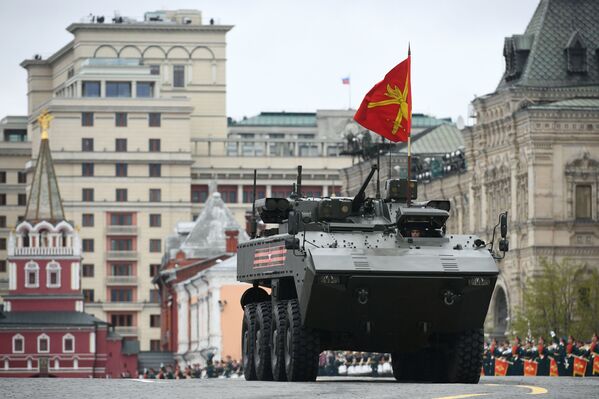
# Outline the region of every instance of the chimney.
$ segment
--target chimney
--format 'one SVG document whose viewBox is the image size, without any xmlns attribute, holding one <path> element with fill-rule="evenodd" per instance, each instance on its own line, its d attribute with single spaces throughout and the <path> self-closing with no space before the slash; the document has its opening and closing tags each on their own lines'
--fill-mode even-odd
<svg viewBox="0 0 599 399">
<path fill-rule="evenodd" d="M 226 241 L 226 252 L 229 253 L 237 253 L 238 239 L 239 231 L 236 229 L 227 229 L 226 231 L 225 229 Z"/>
</svg>

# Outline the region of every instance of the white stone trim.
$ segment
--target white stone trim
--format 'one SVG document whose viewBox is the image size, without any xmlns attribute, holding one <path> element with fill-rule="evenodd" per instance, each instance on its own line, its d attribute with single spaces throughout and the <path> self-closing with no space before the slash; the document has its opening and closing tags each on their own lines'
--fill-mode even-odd
<svg viewBox="0 0 599 399">
<path fill-rule="evenodd" d="M 27 370 L 32 370 L 32 358 L 28 358 L 27 361 Z M 38 368 L 39 366 L 39 361 L 38 363 Z"/>
<path fill-rule="evenodd" d="M 9 369 L 9 362 L 8 358 L 5 358 L 4 361 L 4 369 L 7 370 Z"/>
<path fill-rule="evenodd" d="M 4 305 L 4 309 L 6 312 L 10 312 L 11 310 L 11 302 L 5 300 Z"/>
<path fill-rule="evenodd" d="M 75 370 L 79 369 L 79 359 L 78 357 L 74 357 L 73 362 L 73 369 Z"/>
<path fill-rule="evenodd" d="M 25 288 L 39 288 L 39 266 L 36 262 L 32 261 L 29 261 L 25 266 L 24 270 L 25 274 Z M 28 276 L 29 272 L 35 272 L 35 283 L 30 285 Z"/>
<path fill-rule="evenodd" d="M 44 333 L 37 337 L 37 352 L 40 353 L 49 353 L 50 351 L 50 337 Z M 47 341 L 47 350 L 43 351 L 42 351 L 40 347 L 40 343 L 42 339 L 46 339 Z"/>
<path fill-rule="evenodd" d="M 21 335 L 21 334 L 17 334 L 12 337 L 12 353 L 24 353 L 25 345 L 25 341 L 24 336 Z M 22 349 L 21 351 L 17 351 L 15 348 L 15 342 L 17 339 L 21 339 L 22 341 Z"/>
<path fill-rule="evenodd" d="M 90 353 L 95 353 L 96 351 L 95 334 L 95 332 L 91 332 L 89 336 L 90 340 L 89 345 L 90 349 Z"/>
<path fill-rule="evenodd" d="M 78 262 L 75 262 L 71 263 L 71 289 L 74 290 L 79 290 L 80 288 L 80 263 Z"/>
<path fill-rule="evenodd" d="M 16 264 L 13 262 L 9 262 L 9 290 L 16 290 L 17 288 L 17 277 L 18 279 Z"/>
<path fill-rule="evenodd" d="M 62 352 L 65 353 L 74 353 L 75 351 L 75 345 L 76 343 L 75 338 L 72 334 L 68 333 L 64 335 L 62 339 Z M 67 339 L 71 339 L 72 341 L 72 346 L 71 350 L 67 350 L 65 344 Z"/>
<path fill-rule="evenodd" d="M 54 260 L 51 261 L 46 264 L 46 284 L 47 288 L 60 288 L 61 286 L 61 267 L 59 263 Z M 56 273 L 57 275 L 56 283 L 54 284 L 51 283 L 51 278 L 50 278 L 52 273 Z"/>
<path fill-rule="evenodd" d="M 59 370 L 60 368 L 60 364 L 59 359 L 57 356 L 54 360 L 54 370 Z"/>
<path fill-rule="evenodd" d="M 83 303 L 83 301 L 76 301 L 76 311 L 81 312 L 83 312 L 84 308 Z"/>
</svg>

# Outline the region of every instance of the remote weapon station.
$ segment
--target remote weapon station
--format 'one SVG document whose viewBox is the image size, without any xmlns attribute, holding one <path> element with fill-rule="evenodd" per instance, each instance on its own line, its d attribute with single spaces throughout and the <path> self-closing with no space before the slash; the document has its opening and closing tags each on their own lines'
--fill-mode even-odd
<svg viewBox="0 0 599 399">
<path fill-rule="evenodd" d="M 507 212 L 499 215 L 501 257 L 493 249 L 494 238 L 487 244 L 474 235 L 453 235 L 445 232 L 451 203 L 447 200 L 417 201 L 416 181 L 386 180 L 382 197 L 378 180 L 376 198 L 367 198 L 365 191 L 378 168 L 374 166 L 355 197 L 307 198 L 301 195 L 301 167 L 289 198 L 265 198 L 256 200 L 253 206 L 251 240 L 238 245 L 237 279 L 253 285 L 241 297 L 243 310 L 242 343 L 244 373 L 246 380 L 311 381 L 317 378 L 319 352 L 326 350 L 348 350 L 392 353 L 393 374 L 397 380 L 417 380 L 471 383 L 479 382 L 483 348 L 483 325 L 498 273 L 495 259 L 501 259 L 508 249 L 507 232 Z M 258 234 L 256 220 L 258 216 L 267 227 Z"/>
</svg>

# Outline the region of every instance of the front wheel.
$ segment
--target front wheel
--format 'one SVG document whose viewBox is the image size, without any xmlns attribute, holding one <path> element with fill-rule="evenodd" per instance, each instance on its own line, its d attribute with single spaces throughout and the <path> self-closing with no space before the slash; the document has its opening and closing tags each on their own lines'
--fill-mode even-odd
<svg viewBox="0 0 599 399">
<path fill-rule="evenodd" d="M 254 354 L 254 363 L 257 379 L 263 381 L 269 381 L 273 379 L 271 369 L 271 363 L 270 359 L 271 353 L 271 345 L 270 341 L 271 337 L 271 312 L 272 307 L 270 302 L 261 302 L 257 307 Z"/>
<path fill-rule="evenodd" d="M 284 341 L 285 355 L 285 369 L 288 381 L 315 381 L 318 373 L 318 364 L 320 345 L 318 332 L 302 326 L 299 305 L 297 299 L 289 301 L 287 307 L 287 321 Z"/>
<path fill-rule="evenodd" d="M 450 382 L 466 383 L 475 384 L 479 382 L 482 363 L 484 340 L 483 329 L 475 329 L 462 332 L 455 336 L 454 346 L 455 350 L 448 358 L 447 379 Z"/>
<path fill-rule="evenodd" d="M 275 381 L 287 381 L 285 366 L 285 343 L 287 319 L 286 315 L 287 307 L 287 301 L 281 301 L 273 304 L 272 309 L 271 334 L 271 356 L 270 354 L 272 376 Z"/>
<path fill-rule="evenodd" d="M 242 326 L 242 343 L 243 369 L 245 380 L 256 380 L 257 378 L 254 362 L 255 340 L 256 312 L 256 304 L 252 304 L 244 305 L 244 312 Z"/>
</svg>

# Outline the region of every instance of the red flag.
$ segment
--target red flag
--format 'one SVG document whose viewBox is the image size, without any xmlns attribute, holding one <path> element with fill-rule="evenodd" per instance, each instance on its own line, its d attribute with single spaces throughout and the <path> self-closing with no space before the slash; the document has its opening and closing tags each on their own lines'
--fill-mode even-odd
<svg viewBox="0 0 599 399">
<path fill-rule="evenodd" d="M 573 376 L 577 376 L 578 375 L 584 377 L 586 371 L 587 363 L 588 365 L 588 360 L 581 357 L 575 356 L 574 357 L 574 362 L 573 366 L 574 368 L 573 372 Z"/>
<path fill-rule="evenodd" d="M 555 377 L 559 376 L 558 370 L 558 366 L 556 361 L 554 358 L 550 357 L 550 375 L 551 377 Z"/>
<path fill-rule="evenodd" d="M 537 375 L 538 367 L 538 363 L 532 360 L 524 360 L 524 376 L 535 376 Z"/>
<path fill-rule="evenodd" d="M 411 57 L 409 52 L 407 58 L 387 73 L 382 81 L 378 83 L 367 93 L 353 118 L 364 127 L 394 142 L 407 141 L 411 131 L 411 119 L 412 111 L 410 71 Z"/>
<path fill-rule="evenodd" d="M 595 355 L 594 357 L 593 366 L 593 375 L 598 374 L 599 376 L 599 355 Z"/>
<path fill-rule="evenodd" d="M 508 367 L 508 363 L 505 359 L 496 358 L 495 361 L 495 368 L 494 373 L 495 371 L 495 376 L 506 376 Z"/>
</svg>

